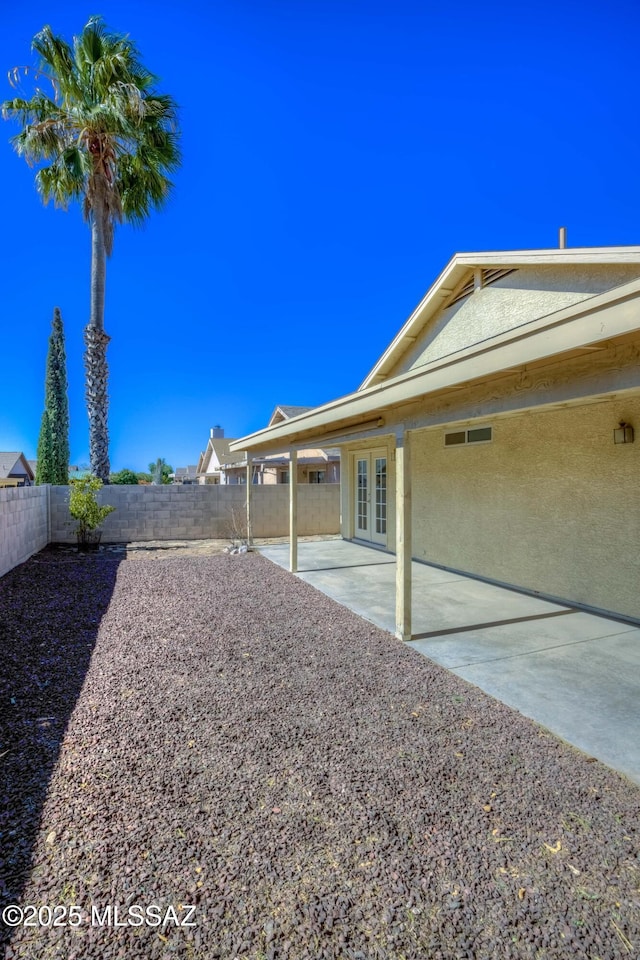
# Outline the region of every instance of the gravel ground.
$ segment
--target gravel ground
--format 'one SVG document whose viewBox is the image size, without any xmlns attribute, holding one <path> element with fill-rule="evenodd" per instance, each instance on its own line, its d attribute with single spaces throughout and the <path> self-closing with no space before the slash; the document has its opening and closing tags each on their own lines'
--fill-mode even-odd
<svg viewBox="0 0 640 960">
<path fill-rule="evenodd" d="M 295 960 L 443 960 L 503 958 L 637 958 L 640 952 L 639 788 L 418 654 L 258 555 L 172 557 L 162 562 L 130 562 L 104 554 L 90 559 L 48 551 L 0 579 L 0 906 L 18 902 L 33 925 L 19 925 L 5 940 L 7 957 L 113 960 L 117 958 Z"/>
</svg>

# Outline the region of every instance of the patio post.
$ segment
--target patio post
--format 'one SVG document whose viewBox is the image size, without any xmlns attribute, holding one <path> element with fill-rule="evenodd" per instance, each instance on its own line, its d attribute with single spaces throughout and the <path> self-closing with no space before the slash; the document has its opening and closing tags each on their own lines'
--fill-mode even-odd
<svg viewBox="0 0 640 960">
<path fill-rule="evenodd" d="M 290 512 L 289 510 L 290 528 L 289 532 L 290 538 L 290 572 L 296 573 L 298 568 L 297 551 L 298 544 L 297 535 L 297 450 L 290 450 L 290 457 L 289 481 L 290 501 Z"/>
<path fill-rule="evenodd" d="M 252 545 L 252 508 L 253 496 L 252 489 L 253 485 L 252 481 L 253 463 L 252 459 L 248 455 L 247 462 L 246 493 L 246 526 L 247 546 Z"/>
<path fill-rule="evenodd" d="M 411 472 L 411 449 L 410 434 L 402 428 L 396 436 L 396 606 L 396 636 L 403 641 L 410 641 L 412 633 L 412 572 L 411 568 L 412 548 Z"/>
</svg>

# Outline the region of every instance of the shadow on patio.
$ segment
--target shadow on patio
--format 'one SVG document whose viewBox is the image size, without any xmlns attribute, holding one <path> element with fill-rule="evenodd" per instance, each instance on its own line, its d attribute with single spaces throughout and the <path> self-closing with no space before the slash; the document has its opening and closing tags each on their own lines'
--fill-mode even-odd
<svg viewBox="0 0 640 960">
<path fill-rule="evenodd" d="M 416 561 L 412 563 L 413 597 L 412 612 L 413 636 L 409 646 L 544 726 L 573 745 L 640 782 L 640 739 L 629 732 L 640 728 L 640 627 L 583 611 Z M 392 554 L 348 541 L 330 541 L 298 544 L 298 576 L 377 626 L 395 633 L 395 558 Z M 287 570 L 289 555 L 288 543 L 259 548 L 262 554 Z"/>
</svg>

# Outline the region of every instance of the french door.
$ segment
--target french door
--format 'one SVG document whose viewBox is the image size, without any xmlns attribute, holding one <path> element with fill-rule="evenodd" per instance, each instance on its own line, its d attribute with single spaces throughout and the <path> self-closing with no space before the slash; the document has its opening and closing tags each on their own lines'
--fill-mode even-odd
<svg viewBox="0 0 640 960">
<path fill-rule="evenodd" d="M 386 450 L 382 449 L 354 454 L 354 537 L 387 546 L 387 461 Z"/>
</svg>

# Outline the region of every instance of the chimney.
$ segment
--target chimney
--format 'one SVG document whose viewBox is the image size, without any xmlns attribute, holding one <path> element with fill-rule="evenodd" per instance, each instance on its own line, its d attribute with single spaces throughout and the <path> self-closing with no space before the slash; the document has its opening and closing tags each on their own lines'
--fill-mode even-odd
<svg viewBox="0 0 640 960">
<path fill-rule="evenodd" d="M 224 428 L 218 425 L 217 425 L 210 429 L 210 439 L 220 439 L 224 438 Z"/>
<path fill-rule="evenodd" d="M 567 231 L 566 227 L 560 227 L 559 230 L 559 245 L 558 243 L 560 249 L 565 249 L 567 246 Z"/>
</svg>

